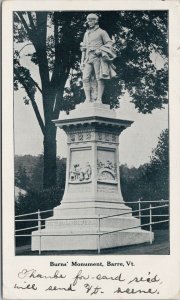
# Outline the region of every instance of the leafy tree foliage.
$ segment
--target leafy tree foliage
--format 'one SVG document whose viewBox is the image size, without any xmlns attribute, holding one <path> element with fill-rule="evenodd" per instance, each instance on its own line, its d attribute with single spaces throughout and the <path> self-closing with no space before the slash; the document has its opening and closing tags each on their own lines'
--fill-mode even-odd
<svg viewBox="0 0 180 300">
<path fill-rule="evenodd" d="M 166 128 L 161 134 L 156 148 L 152 150 L 152 155 L 149 163 L 142 165 L 138 168 L 128 168 L 127 165 L 123 165 L 120 167 L 121 175 L 121 183 L 122 193 L 125 201 L 129 202 L 133 201 L 137 201 L 141 198 L 141 208 L 149 208 L 149 203 L 145 203 L 144 201 L 152 201 L 157 200 L 161 201 L 157 203 L 153 203 L 153 206 L 157 206 L 167 204 L 163 200 L 169 200 L 169 161 L 168 138 L 168 131 Z M 166 207 L 154 209 L 154 213 L 160 216 L 155 218 L 160 220 L 165 220 L 168 218 L 161 215 L 168 215 L 168 208 Z M 163 223 L 154 227 L 158 228 L 166 228 L 168 225 L 168 223 Z M 138 209 L 138 204 L 127 204 L 132 207 L 133 211 Z M 149 222 L 149 217 L 143 217 L 142 221 L 144 224 Z M 144 211 L 140 214 L 147 215 L 147 211 Z"/>
<path fill-rule="evenodd" d="M 56 187 L 56 188 L 45 189 L 37 191 L 38 190 L 30 190 L 26 195 L 20 194 L 18 200 L 15 204 L 15 213 L 16 215 L 28 213 L 35 212 L 39 209 L 42 211 L 52 209 L 56 206 L 59 205 L 63 195 L 63 191 L 60 187 Z"/>
<path fill-rule="evenodd" d="M 15 174 L 15 185 L 21 189 L 27 190 L 29 189 L 30 179 L 28 175 L 25 167 L 21 165 L 20 165 L 17 170 Z"/>
<path fill-rule="evenodd" d="M 159 140 L 156 148 L 153 150 L 149 169 L 149 175 L 153 179 L 154 187 L 153 185 L 154 195 L 156 197 L 167 198 L 168 200 L 169 196 L 169 138 L 168 129 L 164 129 L 166 130 L 163 130 L 159 138 Z"/>
<path fill-rule="evenodd" d="M 43 190 L 43 165 L 44 167 L 43 160 L 43 156 L 42 154 L 38 156 L 38 160 L 35 163 L 32 170 L 31 179 L 30 177 L 31 190 L 40 192 L 39 191 Z"/>
<path fill-rule="evenodd" d="M 158 143 L 156 148 L 152 150 L 152 155 L 149 163 L 142 165 L 138 168 L 133 168 L 135 167 L 129 169 L 125 164 L 120 167 L 122 192 L 125 200 L 128 201 L 138 201 L 141 197 L 142 201 L 147 200 L 151 201 L 152 200 L 169 199 L 169 150 L 168 129 L 164 129 L 160 135 Z"/>
<path fill-rule="evenodd" d="M 61 110 L 69 111 L 78 103 L 83 101 L 84 96 L 82 88 L 81 73 L 79 68 L 80 56 L 80 52 L 79 45 L 82 40 L 85 29 L 84 27 L 86 16 L 89 12 L 26 12 L 20 11 L 14 13 L 14 36 L 15 46 L 20 42 L 22 46 L 20 50 L 16 46 L 14 53 L 14 87 L 16 91 L 21 85 L 26 93 L 24 100 L 25 104 L 31 104 L 44 137 L 44 163 L 43 180 L 45 188 L 50 187 L 56 184 L 56 128 L 51 121 L 58 118 Z M 113 107 L 118 107 L 122 96 L 126 89 L 132 98 L 132 101 L 139 112 L 146 113 L 151 113 L 153 109 L 157 108 L 161 109 L 167 102 L 167 83 L 168 79 L 167 60 L 167 11 L 109 11 L 102 12 L 97 12 L 101 17 L 100 22 L 100 26 L 108 31 L 111 37 L 113 37 L 116 43 L 117 53 L 117 58 L 115 62 L 117 69 L 117 78 L 113 80 L 110 84 L 108 82 L 103 102 L 108 103 Z M 39 76 L 39 83 L 34 79 L 30 68 L 25 67 L 21 62 L 21 57 L 24 47 L 30 44 L 33 46 L 33 52 L 29 52 L 27 55 L 38 68 Z M 161 68 L 156 66 L 152 58 L 156 53 L 162 58 L 163 62 Z M 37 91 L 41 94 L 43 109 L 43 117 L 40 113 L 37 103 Z"/>
<path fill-rule="evenodd" d="M 18 201 L 15 202 L 15 215 L 19 215 L 29 213 L 36 212 L 40 209 L 41 211 L 48 210 L 52 210 L 41 215 L 42 219 L 46 218 L 51 217 L 53 213 L 52 211 L 54 207 L 59 205 L 61 201 L 63 194 L 63 190 L 59 187 L 54 187 L 52 188 L 40 190 L 29 190 L 27 194 L 26 195 L 20 194 L 18 198 Z M 15 227 L 16 231 L 18 229 L 22 229 L 24 228 L 37 226 L 37 221 L 27 221 L 25 222 L 16 222 Z M 16 238 L 16 246 L 22 245 L 24 244 L 31 243 L 30 238 L 31 237 L 19 237 L 21 238 Z M 30 235 L 33 230 L 31 229 L 27 229 L 29 230 L 24 230 L 21 233 Z M 31 215 L 31 220 L 36 219 L 37 219 L 37 214 L 33 215 Z M 42 221 L 41 225 L 45 225 L 45 221 Z M 24 219 L 25 218 L 29 219 L 29 216 L 22 218 Z"/>
<path fill-rule="evenodd" d="M 168 170 L 168 166 L 169 152 L 169 134 L 168 129 L 164 129 L 160 135 L 157 146 L 154 150 L 153 148 L 151 159 L 151 164 L 154 166 L 162 166 L 167 170 Z"/>
<path fill-rule="evenodd" d="M 23 188 L 34 193 L 40 193 L 43 189 L 43 156 L 42 154 L 38 156 L 34 156 L 28 155 L 20 156 L 16 155 L 15 158 L 15 185 L 19 187 L 19 188 Z M 57 189 L 64 191 L 65 184 L 66 168 L 66 160 L 67 159 L 58 157 L 56 158 L 57 168 Z"/>
<path fill-rule="evenodd" d="M 61 159 L 57 156 L 57 186 L 52 188 L 44 189 L 43 186 L 43 155 L 37 156 L 25 155 L 23 156 L 15 156 L 15 182 L 17 186 L 21 188 L 26 189 L 27 193 L 25 194 L 20 193 L 18 197 L 15 202 L 15 215 L 19 215 L 29 213 L 36 212 L 40 209 L 41 211 L 48 210 L 52 210 L 55 206 L 59 205 L 63 196 L 65 183 L 66 165 L 66 159 Z M 30 221 L 26 222 L 16 222 L 16 229 L 21 229 L 26 227 L 30 227 L 37 226 L 37 221 Z M 17 245 L 21 245 L 23 244 L 30 243 L 29 236 L 28 238 L 24 237 L 25 238 L 18 238 L 16 241 Z M 52 216 L 52 211 L 51 212 L 47 212 L 42 215 L 42 218 L 46 218 Z M 24 231 L 23 230 L 23 234 L 30 234 L 32 229 Z M 32 215 L 31 219 L 37 218 L 37 215 Z M 25 179 L 28 178 L 28 181 Z M 44 224 L 44 221 L 41 223 Z"/>
</svg>

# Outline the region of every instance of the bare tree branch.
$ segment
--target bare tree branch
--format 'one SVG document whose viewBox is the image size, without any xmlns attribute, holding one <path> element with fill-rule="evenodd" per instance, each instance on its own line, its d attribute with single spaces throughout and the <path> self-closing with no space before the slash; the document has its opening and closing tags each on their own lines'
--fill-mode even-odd
<svg viewBox="0 0 180 300">
<path fill-rule="evenodd" d="M 39 86 L 37 82 L 31 77 L 31 79 L 37 88 L 41 93 L 42 95 L 42 90 Z"/>
<path fill-rule="evenodd" d="M 29 90 L 28 86 L 25 81 L 24 81 L 22 77 L 17 69 L 14 70 L 14 71 L 19 81 L 23 86 L 32 104 L 33 109 L 35 113 L 37 120 L 43 134 L 44 136 L 45 132 L 45 127 L 41 116 L 37 105 L 35 101 L 34 96 Z"/>
<path fill-rule="evenodd" d="M 36 117 L 38 121 L 38 123 L 40 127 L 43 134 L 44 136 L 45 134 L 45 127 L 43 121 L 39 112 L 38 106 L 37 105 L 34 99 L 34 98 L 31 97 L 30 99 L 32 104 L 33 109 L 35 113 Z"/>
<path fill-rule="evenodd" d="M 36 30 L 34 22 L 32 17 L 31 12 L 27 12 L 30 24 L 32 31 L 35 31 Z"/>
<path fill-rule="evenodd" d="M 32 40 L 32 35 L 31 30 L 30 30 L 28 25 L 24 18 L 23 13 L 21 12 L 16 12 L 16 14 L 20 20 L 24 27 L 27 32 L 27 33 L 31 40 Z"/>
<path fill-rule="evenodd" d="M 46 24 L 47 20 L 47 12 L 46 14 L 42 12 L 36 12 L 37 24 L 37 30 L 38 38 L 35 44 L 36 53 L 37 55 L 39 68 L 40 76 L 42 84 L 42 90 L 47 90 L 49 83 L 49 71 L 47 53 L 46 43 L 47 33 L 47 26 L 42 26 L 42 22 Z M 44 101 L 45 101 L 44 97 L 43 100 Z"/>
<path fill-rule="evenodd" d="M 20 55 L 20 53 L 25 47 L 29 45 L 34 45 L 31 43 L 29 43 L 25 45 L 20 49 L 19 53 Z"/>
<path fill-rule="evenodd" d="M 69 72 L 65 73 L 65 74 L 61 76 L 61 81 L 60 79 L 59 87 L 57 91 L 55 104 L 53 112 L 53 115 L 54 119 L 58 118 L 59 116 L 60 108 L 60 104 L 63 96 L 64 88 L 66 82 L 69 74 Z"/>
<path fill-rule="evenodd" d="M 54 13 L 54 32 L 55 48 L 55 59 L 54 66 L 51 79 L 51 84 L 53 87 L 57 85 L 57 81 L 60 81 L 60 68 L 61 64 L 60 62 L 61 58 L 60 53 L 60 44 L 58 38 L 58 25 L 56 13 Z"/>
<path fill-rule="evenodd" d="M 29 75 L 29 79 L 33 82 L 36 87 L 41 93 L 42 95 L 42 90 L 36 81 L 30 76 Z M 19 67 L 21 67 L 20 63 L 18 62 L 17 62 Z M 17 71 L 18 72 L 16 68 L 15 71 Z M 22 50 L 22 49 L 21 48 L 21 50 Z M 16 74 L 17 76 L 17 73 Z M 19 76 L 18 75 L 18 77 L 19 77 Z"/>
</svg>

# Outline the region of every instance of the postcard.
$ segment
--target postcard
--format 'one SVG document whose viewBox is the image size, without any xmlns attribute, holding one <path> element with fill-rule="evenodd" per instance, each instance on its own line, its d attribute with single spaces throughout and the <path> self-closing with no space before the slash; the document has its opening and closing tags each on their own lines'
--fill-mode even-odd
<svg viewBox="0 0 180 300">
<path fill-rule="evenodd" d="M 179 143 L 180 125 L 179 118 L 180 108 L 179 93 L 180 67 L 180 1 L 169 1 L 97 1 L 54 1 L 3 1 L 2 28 L 2 177 L 3 190 L 2 195 L 3 273 L 3 299 L 180 299 L 180 221 L 179 180 L 180 168 Z"/>
</svg>

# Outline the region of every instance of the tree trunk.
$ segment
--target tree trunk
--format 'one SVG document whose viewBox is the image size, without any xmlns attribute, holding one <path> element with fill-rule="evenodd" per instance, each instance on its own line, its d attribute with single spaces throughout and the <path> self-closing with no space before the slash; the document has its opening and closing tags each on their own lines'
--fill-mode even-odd
<svg viewBox="0 0 180 300">
<path fill-rule="evenodd" d="M 44 163 L 43 182 L 43 187 L 45 188 L 49 188 L 55 186 L 57 182 L 56 171 L 57 166 L 56 165 L 56 128 L 54 124 L 48 123 L 50 124 L 46 125 L 45 133 L 44 138 Z"/>
</svg>

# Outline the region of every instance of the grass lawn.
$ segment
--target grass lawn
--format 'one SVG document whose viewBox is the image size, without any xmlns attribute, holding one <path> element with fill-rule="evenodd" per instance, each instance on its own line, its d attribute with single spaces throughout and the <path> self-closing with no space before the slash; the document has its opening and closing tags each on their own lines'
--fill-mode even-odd
<svg viewBox="0 0 180 300">
<path fill-rule="evenodd" d="M 121 247 L 102 250 L 100 255 L 169 255 L 170 253 L 169 236 L 169 230 L 167 229 L 165 230 L 154 230 L 154 236 L 155 238 L 153 243 L 151 244 L 147 243 L 136 245 L 125 246 Z M 42 255 L 97 255 L 97 251 L 89 251 L 82 250 L 78 251 L 44 251 L 40 254 Z M 32 253 L 31 248 L 29 243 L 28 245 L 22 246 L 16 248 L 16 255 L 39 255 L 37 251 L 33 251 Z"/>
</svg>

